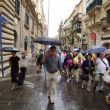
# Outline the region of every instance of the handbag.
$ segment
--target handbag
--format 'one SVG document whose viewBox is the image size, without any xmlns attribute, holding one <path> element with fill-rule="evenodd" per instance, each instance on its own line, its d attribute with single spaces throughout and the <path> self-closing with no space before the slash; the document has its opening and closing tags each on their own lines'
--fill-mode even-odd
<svg viewBox="0 0 110 110">
<path fill-rule="evenodd" d="M 89 81 L 89 77 L 88 74 L 82 74 L 80 78 L 82 80 Z"/>
<path fill-rule="evenodd" d="M 106 68 L 107 71 L 109 69 L 104 61 L 100 58 L 103 63 L 105 64 Z"/>
<path fill-rule="evenodd" d="M 79 67 L 79 65 L 77 64 L 76 65 L 75 63 L 74 68 L 76 71 Z"/>
</svg>

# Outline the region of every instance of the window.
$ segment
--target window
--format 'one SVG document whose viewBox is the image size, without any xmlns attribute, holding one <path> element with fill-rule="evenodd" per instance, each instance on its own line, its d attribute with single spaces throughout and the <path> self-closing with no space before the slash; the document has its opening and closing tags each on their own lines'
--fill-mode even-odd
<svg viewBox="0 0 110 110">
<path fill-rule="evenodd" d="M 93 15 L 93 23 L 97 22 L 96 21 L 96 17 L 97 16 Z"/>
<path fill-rule="evenodd" d="M 24 50 L 27 51 L 28 43 L 28 38 L 29 37 L 25 36 L 24 41 Z"/>
<path fill-rule="evenodd" d="M 107 12 L 107 23 L 110 23 L 110 8 Z"/>
<path fill-rule="evenodd" d="M 15 0 L 15 11 L 19 16 L 20 8 L 20 1 L 19 0 Z"/>
<path fill-rule="evenodd" d="M 32 21 L 32 33 L 34 33 L 34 21 Z"/>
<path fill-rule="evenodd" d="M 26 12 L 25 15 L 25 24 L 29 26 L 29 16 Z"/>
<path fill-rule="evenodd" d="M 14 47 L 18 46 L 17 45 L 18 35 L 16 30 L 14 30 Z"/>
</svg>

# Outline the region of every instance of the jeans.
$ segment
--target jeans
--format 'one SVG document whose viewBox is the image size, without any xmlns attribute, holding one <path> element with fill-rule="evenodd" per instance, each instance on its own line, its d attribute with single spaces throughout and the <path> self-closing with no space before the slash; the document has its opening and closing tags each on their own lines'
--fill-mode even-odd
<svg viewBox="0 0 110 110">
<path fill-rule="evenodd" d="M 104 74 L 101 73 L 97 73 L 95 79 L 95 83 L 94 88 L 97 90 L 103 90 L 104 86 L 104 82 L 103 78 Z"/>
</svg>

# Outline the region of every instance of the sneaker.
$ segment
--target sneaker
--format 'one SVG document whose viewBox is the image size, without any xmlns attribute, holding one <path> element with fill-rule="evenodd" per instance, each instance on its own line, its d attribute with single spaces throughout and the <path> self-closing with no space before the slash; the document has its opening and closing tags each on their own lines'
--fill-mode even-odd
<svg viewBox="0 0 110 110">
<path fill-rule="evenodd" d="M 64 73 L 64 70 L 61 71 Z"/>
<path fill-rule="evenodd" d="M 110 96 L 108 95 L 104 98 L 106 99 L 106 103 L 109 104 L 110 104 Z"/>
<path fill-rule="evenodd" d="M 48 101 L 51 102 L 50 97 L 49 95 L 48 97 Z"/>
<path fill-rule="evenodd" d="M 51 99 L 50 104 L 54 104 L 54 100 L 52 100 Z"/>
<path fill-rule="evenodd" d="M 12 91 L 16 89 L 16 84 L 14 84 L 16 83 L 12 84 L 12 88 L 11 89 Z"/>
<path fill-rule="evenodd" d="M 70 82 L 70 79 L 68 77 L 67 82 Z"/>
<path fill-rule="evenodd" d="M 84 84 L 82 84 L 81 88 L 82 86 L 82 90 L 84 88 Z"/>
<path fill-rule="evenodd" d="M 11 90 L 12 91 L 16 89 L 15 87 L 12 87 Z"/>
<path fill-rule="evenodd" d="M 96 91 L 96 87 L 93 87 L 93 90 Z"/>
<path fill-rule="evenodd" d="M 97 92 L 104 93 L 104 91 L 102 90 L 100 90 Z"/>
<path fill-rule="evenodd" d="M 50 104 L 54 104 L 54 101 L 51 100 L 50 96 L 48 96 L 48 100 Z"/>
<path fill-rule="evenodd" d="M 88 90 L 86 91 L 91 92 L 91 89 L 89 88 L 86 89 Z"/>
</svg>

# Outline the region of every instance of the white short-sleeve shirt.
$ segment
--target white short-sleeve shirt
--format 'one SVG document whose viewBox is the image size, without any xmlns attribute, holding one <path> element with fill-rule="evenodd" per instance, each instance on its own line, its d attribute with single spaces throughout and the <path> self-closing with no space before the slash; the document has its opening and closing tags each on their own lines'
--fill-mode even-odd
<svg viewBox="0 0 110 110">
<path fill-rule="evenodd" d="M 107 59 L 106 58 L 104 58 L 101 60 L 100 58 L 97 58 L 97 60 L 96 60 L 95 70 L 96 70 L 96 73 L 102 73 L 102 74 L 105 74 L 106 73 L 106 66 L 109 67 L 109 65 Z M 104 60 L 105 64 L 103 63 Z M 103 61 L 102 60 L 103 60 Z M 106 65 L 105 65 L 106 64 Z"/>
</svg>

